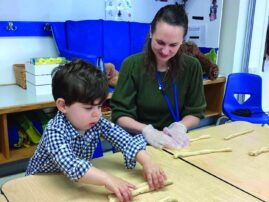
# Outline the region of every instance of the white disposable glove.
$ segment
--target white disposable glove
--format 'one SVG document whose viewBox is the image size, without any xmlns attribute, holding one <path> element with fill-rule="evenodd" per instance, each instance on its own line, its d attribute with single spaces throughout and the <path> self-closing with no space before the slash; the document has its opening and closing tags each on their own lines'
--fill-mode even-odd
<svg viewBox="0 0 269 202">
<path fill-rule="evenodd" d="M 187 147 L 190 143 L 190 142 L 189 138 L 187 134 L 187 129 L 182 123 L 178 122 L 171 123 L 169 127 L 165 127 L 163 130 L 164 133 L 172 137 L 180 147 L 181 148 Z"/>
<path fill-rule="evenodd" d="M 176 149 L 180 148 L 180 145 L 171 137 L 167 135 L 163 132 L 156 129 L 151 125 L 147 125 L 143 130 L 142 133 L 146 139 L 149 144 L 158 149 L 162 149 L 163 147 L 171 149 Z"/>
</svg>

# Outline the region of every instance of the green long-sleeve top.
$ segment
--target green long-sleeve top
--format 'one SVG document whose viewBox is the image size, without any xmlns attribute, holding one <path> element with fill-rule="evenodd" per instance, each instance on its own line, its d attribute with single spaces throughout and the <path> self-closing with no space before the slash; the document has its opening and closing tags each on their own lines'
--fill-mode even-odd
<svg viewBox="0 0 269 202">
<path fill-rule="evenodd" d="M 157 78 L 151 78 L 145 75 L 144 56 L 143 52 L 131 56 L 125 59 L 122 64 L 120 72 L 117 86 L 110 102 L 112 109 L 112 121 L 116 122 L 119 117 L 125 116 L 133 118 L 141 123 L 152 124 L 155 128 L 160 129 L 174 122 L 173 116 L 171 114 L 162 92 L 159 90 L 159 86 Z M 184 63 L 184 70 L 176 76 L 177 94 L 181 120 L 185 115 L 192 115 L 196 117 L 202 118 L 206 105 L 202 80 L 202 69 L 198 60 L 190 56 L 182 55 Z M 173 88 L 173 83 L 165 74 L 165 72 L 161 72 L 161 78 L 163 81 L 165 87 L 165 91 L 172 105 L 174 112 L 175 110 L 175 106 Z"/>
</svg>

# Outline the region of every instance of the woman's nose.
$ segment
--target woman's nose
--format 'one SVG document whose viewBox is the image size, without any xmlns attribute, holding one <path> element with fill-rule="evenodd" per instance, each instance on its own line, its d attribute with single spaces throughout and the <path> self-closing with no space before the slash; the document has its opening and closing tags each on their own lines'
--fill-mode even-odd
<svg viewBox="0 0 269 202">
<path fill-rule="evenodd" d="M 164 46 L 161 51 L 162 51 L 162 54 L 167 55 L 169 52 L 169 47 L 168 46 Z"/>
</svg>

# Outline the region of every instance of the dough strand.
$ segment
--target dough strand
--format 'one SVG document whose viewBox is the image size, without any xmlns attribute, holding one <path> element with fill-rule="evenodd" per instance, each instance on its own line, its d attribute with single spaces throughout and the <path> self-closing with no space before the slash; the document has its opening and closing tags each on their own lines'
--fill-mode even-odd
<svg viewBox="0 0 269 202">
<path fill-rule="evenodd" d="M 257 150 L 251 151 L 248 153 L 250 156 L 257 156 L 263 153 L 268 152 L 269 152 L 269 147 L 263 147 Z"/>
<path fill-rule="evenodd" d="M 155 190 L 150 190 L 150 188 L 147 182 L 145 182 L 140 184 L 139 184 L 135 190 L 132 190 L 132 196 L 134 197 L 141 194 L 153 191 Z M 118 201 L 117 197 L 113 194 L 109 194 L 111 195 L 108 195 L 108 198 L 109 202 L 116 202 Z M 170 180 L 166 180 L 164 184 L 166 186 L 173 184 L 174 183 Z"/>
<path fill-rule="evenodd" d="M 191 142 L 197 141 L 203 139 L 207 139 L 211 137 L 210 135 L 203 135 L 199 136 L 200 137 L 190 139 L 190 143 Z"/>
<path fill-rule="evenodd" d="M 250 133 L 254 131 L 253 129 L 249 129 L 251 130 L 247 130 L 239 132 L 229 135 L 224 138 L 224 140 L 228 140 L 236 137 Z"/>
<path fill-rule="evenodd" d="M 193 156 L 207 154 L 221 152 L 230 152 L 233 150 L 230 148 L 223 148 L 219 149 L 208 149 L 204 150 L 192 151 L 180 151 L 174 154 L 174 158 L 183 157 Z"/>
</svg>

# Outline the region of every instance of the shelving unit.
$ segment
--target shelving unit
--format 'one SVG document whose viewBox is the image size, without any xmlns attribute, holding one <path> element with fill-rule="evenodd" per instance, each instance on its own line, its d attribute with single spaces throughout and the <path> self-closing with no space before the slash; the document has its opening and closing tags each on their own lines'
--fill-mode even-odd
<svg viewBox="0 0 269 202">
<path fill-rule="evenodd" d="M 13 113 L 33 110 L 47 108 L 51 107 L 55 107 L 54 101 L 52 95 L 48 95 L 36 96 L 23 89 L 16 85 L 8 85 L 6 86 L 0 86 L 0 93 L 1 97 L 0 102 L 0 157 L 0 164 L 6 163 L 22 159 L 28 158 L 32 155 L 34 150 L 36 146 L 32 146 L 28 148 L 10 150 L 9 146 L 8 131 L 8 127 L 7 114 Z"/>
<path fill-rule="evenodd" d="M 219 115 L 221 115 L 222 111 L 222 103 L 224 92 L 225 87 L 226 79 L 225 77 L 220 77 L 213 81 L 209 80 L 205 80 L 203 81 L 205 97 L 206 99 L 207 106 L 205 114 L 205 117 L 209 117 Z"/>
<path fill-rule="evenodd" d="M 0 86 L 0 93 L 1 97 L 0 102 L 0 165 L 3 164 L 23 159 L 29 158 L 33 153 L 36 147 L 37 146 L 32 146 L 28 148 L 16 149 L 9 149 L 8 127 L 7 114 L 46 108 L 55 107 L 55 104 L 52 95 L 44 95 L 36 96 L 23 89 L 16 85 L 8 85 L 6 86 Z M 205 114 L 206 117 L 209 117 L 217 115 L 221 115 L 222 111 L 222 102 L 225 84 L 226 80 L 225 77 L 221 77 L 213 81 L 207 80 L 203 82 L 207 104 L 207 108 Z M 109 98 L 112 96 L 109 94 Z"/>
</svg>

